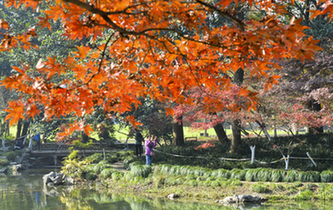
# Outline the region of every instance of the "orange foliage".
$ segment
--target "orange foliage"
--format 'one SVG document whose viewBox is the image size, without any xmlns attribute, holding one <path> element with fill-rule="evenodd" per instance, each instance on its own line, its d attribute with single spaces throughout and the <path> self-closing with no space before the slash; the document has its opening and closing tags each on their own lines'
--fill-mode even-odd
<svg viewBox="0 0 333 210">
<path fill-rule="evenodd" d="M 105 42 L 94 49 L 87 46 L 80 46 L 76 53 L 57 63 L 55 58 L 42 58 L 44 62 L 39 62 L 34 70 L 39 73 L 35 77 L 16 67 L 17 74 L 5 79 L 2 83 L 5 87 L 16 90 L 27 96 L 24 107 L 20 101 L 9 103 L 7 119 L 11 119 L 11 124 L 20 118 L 33 117 L 38 113 L 36 104 L 45 109 L 46 119 L 70 115 L 81 117 L 92 112 L 96 106 L 103 107 L 106 112 L 122 114 L 132 109 L 131 105 L 140 106 L 139 96 L 150 97 L 167 103 L 190 104 L 194 101 L 186 97 L 187 92 L 194 88 L 204 88 L 211 94 L 223 90 L 229 90 L 233 84 L 222 75 L 228 75 L 232 71 L 237 71 L 240 67 L 259 78 L 268 77 L 267 71 L 278 68 L 276 61 L 283 59 L 311 59 L 319 48 L 311 37 L 307 38 L 303 32 L 306 28 L 300 24 L 300 20 L 292 20 L 288 26 L 279 21 L 279 16 L 285 11 L 284 7 L 273 1 L 240 0 L 236 1 L 217 1 L 216 5 L 212 1 L 196 0 L 191 1 L 183 0 L 166 1 L 162 0 L 113 0 L 58 0 L 50 2 L 49 10 L 44 11 L 45 17 L 40 19 L 39 26 L 51 28 L 48 20 L 62 20 L 64 35 L 71 39 L 80 39 L 91 36 L 95 39 L 108 32 Z M 5 32 L 10 29 L 5 21 L 0 21 L 0 25 L 5 31 L 0 47 L 0 51 L 7 50 L 18 45 L 31 46 L 29 39 L 36 34 L 34 30 L 22 35 L 12 36 Z M 267 16 L 260 20 L 241 20 L 236 15 L 236 8 L 233 2 L 248 3 L 262 10 L 271 11 Z M 216 14 L 228 23 L 214 28 L 207 27 L 207 14 Z M 239 94 L 249 99 L 248 110 L 256 106 L 256 94 L 243 86 Z M 35 0 L 5 0 L 7 6 L 18 6 L 22 4 L 36 8 L 40 2 Z M 214 109 L 221 110 L 225 105 L 217 99 L 206 97 L 206 103 L 214 101 Z M 88 133 L 91 128 L 82 126 L 78 122 L 67 128 L 66 133 L 70 133 L 74 128 L 84 130 Z M 326 1 L 322 12 L 332 17 L 332 4 Z M 72 72 L 72 77 L 55 83 L 54 77 Z M 278 76 L 268 78 L 267 89 L 277 82 Z M 185 34 L 179 31 L 181 26 L 193 32 Z M 128 120 L 135 124 L 134 119 L 129 117 Z"/>
<path fill-rule="evenodd" d="M 216 145 L 212 144 L 215 142 L 213 140 L 207 143 L 203 143 L 203 144 L 198 146 L 198 147 L 195 148 L 195 150 L 198 150 L 201 149 L 199 150 L 206 149 L 209 147 L 213 147 Z"/>
</svg>

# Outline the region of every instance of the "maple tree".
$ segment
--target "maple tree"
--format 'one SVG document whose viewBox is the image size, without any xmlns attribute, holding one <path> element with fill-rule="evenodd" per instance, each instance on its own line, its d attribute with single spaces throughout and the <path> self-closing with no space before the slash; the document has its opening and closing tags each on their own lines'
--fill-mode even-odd
<svg viewBox="0 0 333 210">
<path fill-rule="evenodd" d="M 39 11 L 45 15 L 38 24 L 42 27 L 50 27 L 50 20 L 61 21 L 65 31 L 63 35 L 72 40 L 92 37 L 96 42 L 96 50 L 87 45 L 79 46 L 76 52 L 59 61 L 54 57 L 44 57 L 34 66 L 25 64 L 21 67 L 12 67 L 17 73 L 3 80 L 2 85 L 22 93 L 22 98 L 9 103 L 7 118 L 12 124 L 20 119 L 34 117 L 40 113 L 40 106 L 45 111 L 45 120 L 68 115 L 76 116 L 77 120 L 63 133 L 63 137 L 77 130 L 81 130 L 88 134 L 92 128 L 83 120 L 84 116 L 93 112 L 96 106 L 104 108 L 105 113 L 112 113 L 116 116 L 124 113 L 141 104 L 139 97 L 149 97 L 168 104 L 172 102 L 184 105 L 190 105 L 196 102 L 186 94 L 195 87 L 205 91 L 203 111 L 221 110 L 227 106 L 215 95 L 220 92 L 232 90 L 235 85 L 225 76 L 227 72 L 236 71 L 241 67 L 245 71 L 260 78 L 267 78 L 267 90 L 278 78 L 267 73 L 273 69 L 279 69 L 278 61 L 282 59 L 312 59 L 315 52 L 321 49 L 316 45 L 319 41 L 305 35 L 304 30 L 308 28 L 300 24 L 302 20 L 292 19 L 288 25 L 281 21 L 281 16 L 286 11 L 285 6 L 275 1 L 229 0 L 220 1 L 184 0 L 165 1 L 159 0 L 118 0 L 110 2 L 105 0 L 93 1 L 67 0 L 48 1 L 24 0 L 6 0 L 5 5 L 17 7 L 22 4 L 35 9 L 44 3 L 49 5 L 48 9 Z M 23 34 L 13 35 L 7 33 L 9 25 L 3 19 L 0 24 L 4 30 L 0 50 L 5 51 L 18 46 L 29 49 L 31 45 L 28 39 L 38 34 L 32 29 Z M 233 112 L 239 112 L 240 108 L 246 110 L 255 109 L 257 99 L 256 92 L 243 85 L 239 87 L 239 95 L 246 98 L 246 103 L 228 103 L 228 109 Z M 237 16 L 243 5 L 265 13 L 264 18 L 243 20 Z M 211 16 L 218 16 L 224 23 L 218 27 L 208 26 L 207 19 Z M 331 12 L 333 6 L 326 2 L 323 11 L 319 10 L 314 15 Z M 139 124 L 132 115 L 126 118 L 135 126 Z M 107 37 L 97 43 L 100 36 Z M 168 108 L 168 113 L 172 113 L 172 108 Z M 60 77 L 66 74 L 72 77 Z"/>
</svg>

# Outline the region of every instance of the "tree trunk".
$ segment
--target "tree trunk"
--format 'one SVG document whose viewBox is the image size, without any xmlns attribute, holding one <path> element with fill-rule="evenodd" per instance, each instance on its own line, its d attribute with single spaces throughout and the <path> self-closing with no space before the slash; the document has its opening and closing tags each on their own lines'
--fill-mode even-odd
<svg viewBox="0 0 333 210">
<path fill-rule="evenodd" d="M 314 100 L 311 100 L 308 104 L 309 111 L 310 110 L 319 112 L 321 109 L 321 104 Z M 323 126 L 319 126 L 321 127 L 309 127 L 308 131 L 310 134 L 314 134 L 323 133 L 324 131 Z"/>
<path fill-rule="evenodd" d="M 82 135 L 81 139 L 82 137 L 82 143 L 88 143 L 89 139 L 89 136 L 87 135 L 86 134 L 84 131 L 81 131 L 81 137 Z"/>
<path fill-rule="evenodd" d="M 239 120 L 235 120 L 234 122 L 233 120 L 232 127 L 232 138 L 230 152 L 233 153 L 237 153 L 237 150 L 239 146 L 241 143 L 241 121 Z"/>
<path fill-rule="evenodd" d="M 23 125 L 22 133 L 21 136 L 27 135 L 30 124 L 30 122 L 29 121 L 25 121 Z"/>
<path fill-rule="evenodd" d="M 17 127 L 16 138 L 19 138 L 21 135 L 22 124 L 22 120 L 20 119 L 17 124 Z"/>
<path fill-rule="evenodd" d="M 174 141 L 177 146 L 181 146 L 184 145 L 184 136 L 183 127 L 182 116 L 180 116 L 180 117 L 174 120 L 173 127 L 173 132 L 174 140 L 176 141 Z"/>
<path fill-rule="evenodd" d="M 233 121 L 232 126 L 232 139 L 230 151 L 232 153 L 236 153 L 239 146 L 241 142 L 241 122 L 238 118 L 237 120 Z M 240 86 L 243 82 L 244 74 L 244 70 L 241 68 L 240 68 L 235 72 L 234 79 L 234 83 Z"/>
<path fill-rule="evenodd" d="M 224 144 L 229 142 L 229 140 L 225 131 L 223 127 L 223 125 L 224 124 L 220 123 L 216 125 L 215 124 L 214 129 L 218 137 L 218 139 L 221 143 L 225 143 Z"/>
</svg>

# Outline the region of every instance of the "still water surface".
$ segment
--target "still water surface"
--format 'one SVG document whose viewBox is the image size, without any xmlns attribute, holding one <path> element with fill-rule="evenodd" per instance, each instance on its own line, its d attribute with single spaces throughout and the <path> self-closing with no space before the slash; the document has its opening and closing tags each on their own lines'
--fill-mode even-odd
<svg viewBox="0 0 333 210">
<path fill-rule="evenodd" d="M 286 203 L 276 203 L 272 204 L 266 203 L 260 206 L 224 206 L 216 204 L 204 204 L 189 202 L 183 202 L 173 201 L 163 198 L 152 198 L 129 195 L 123 195 L 111 194 L 92 187 L 77 187 L 73 186 L 47 187 L 43 186 L 42 180 L 42 176 L 53 170 L 47 169 L 48 170 L 34 169 L 35 170 L 24 171 L 21 175 L 11 176 L 0 176 L 0 210 L 38 210 L 40 209 L 51 210 L 136 210 L 213 210 L 219 209 L 223 210 L 242 209 L 260 210 L 265 209 L 273 210 L 296 209 L 311 209 L 333 210 L 333 203 L 316 202 Z"/>
</svg>

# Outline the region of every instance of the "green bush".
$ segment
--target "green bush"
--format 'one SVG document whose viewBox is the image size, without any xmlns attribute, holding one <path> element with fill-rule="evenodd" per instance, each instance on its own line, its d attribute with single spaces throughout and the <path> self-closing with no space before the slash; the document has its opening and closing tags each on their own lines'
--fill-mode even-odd
<svg viewBox="0 0 333 210">
<path fill-rule="evenodd" d="M 323 170 L 320 174 L 321 183 L 322 182 L 333 182 L 333 171 L 329 170 L 325 170 L 324 172 Z"/>
<path fill-rule="evenodd" d="M 148 176 L 152 171 L 152 167 L 148 165 L 134 165 L 130 167 L 130 172 L 129 172 L 132 177 L 140 176 L 144 178 L 148 177 Z"/>
<path fill-rule="evenodd" d="M 100 177 L 106 179 L 106 178 L 110 178 L 111 177 L 113 173 L 117 172 L 117 170 L 115 169 L 110 168 L 107 168 L 103 169 L 100 173 Z"/>
<path fill-rule="evenodd" d="M 165 181 L 165 184 L 171 186 L 179 185 L 178 184 L 177 177 L 173 176 L 170 176 L 172 177 L 168 177 Z"/>
<path fill-rule="evenodd" d="M 9 160 L 2 158 L 0 158 L 0 166 L 6 166 L 10 164 Z"/>
<path fill-rule="evenodd" d="M 219 169 L 212 171 L 211 176 L 219 177 L 223 177 L 229 179 L 231 175 L 231 174 L 230 170 L 222 169 Z"/>
<path fill-rule="evenodd" d="M 214 181 L 218 178 L 212 176 L 211 177 L 207 177 L 206 181 Z"/>
<path fill-rule="evenodd" d="M 256 169 L 250 169 L 248 170 L 247 171 L 245 176 L 245 180 L 250 182 L 257 181 L 257 176 L 258 170 Z"/>
<path fill-rule="evenodd" d="M 266 182 L 271 180 L 271 169 L 263 168 L 259 168 L 257 175 L 257 180 L 255 181 L 262 181 Z"/>
<path fill-rule="evenodd" d="M 109 164 L 102 163 L 98 163 L 98 164 L 94 166 L 94 171 L 96 174 L 100 174 L 100 172 L 106 168 L 111 168 L 113 167 Z"/>
<path fill-rule="evenodd" d="M 198 186 L 198 182 L 195 180 L 187 180 L 183 183 L 186 185 L 192 186 L 195 187 L 193 186 Z"/>
<path fill-rule="evenodd" d="M 294 198 L 294 200 L 311 200 L 314 196 L 313 192 L 310 190 L 306 190 L 304 191 L 300 191 Z"/>
<path fill-rule="evenodd" d="M 300 181 L 299 178 L 299 171 L 293 170 L 289 170 L 291 171 L 287 171 L 283 179 L 284 182 L 291 182 Z"/>
<path fill-rule="evenodd" d="M 236 180 L 231 179 L 227 182 L 230 183 L 231 186 L 242 186 L 242 182 L 241 181 L 236 179 Z"/>
<path fill-rule="evenodd" d="M 153 177 L 154 186 L 157 188 L 161 187 L 166 183 L 166 179 L 164 175 L 158 175 Z"/>
<path fill-rule="evenodd" d="M 196 180 L 199 181 L 197 182 L 204 181 L 206 180 L 206 177 L 203 176 L 199 176 L 199 178 L 198 176 Z"/>
<path fill-rule="evenodd" d="M 245 176 L 247 171 L 247 169 L 233 169 L 230 171 L 231 173 L 230 179 L 231 178 L 237 179 L 243 181 L 245 180 Z"/>
<path fill-rule="evenodd" d="M 9 161 L 15 161 L 15 159 L 17 156 L 21 156 L 22 155 L 22 151 L 18 150 L 14 150 L 16 151 L 11 151 L 5 152 L 1 155 L 6 156 Z"/>
<path fill-rule="evenodd" d="M 117 171 L 113 173 L 112 173 L 111 177 L 113 178 L 111 179 L 117 181 L 123 178 L 124 177 L 124 173 L 122 172 Z"/>
<path fill-rule="evenodd" d="M 97 178 L 97 174 L 93 172 L 90 172 L 86 174 L 85 177 L 87 180 L 95 180 Z"/>
<path fill-rule="evenodd" d="M 85 158 L 87 159 L 91 159 L 93 163 L 99 163 L 102 159 L 103 161 L 103 154 L 101 153 L 95 153 L 91 155 Z"/>
<path fill-rule="evenodd" d="M 250 186 L 250 188 L 253 192 L 260 193 L 265 193 L 269 191 L 268 186 L 264 184 L 254 184 Z"/>
<path fill-rule="evenodd" d="M 271 181 L 274 182 L 282 182 L 284 178 L 285 174 L 285 170 L 277 169 L 273 169 L 271 172 Z"/>
<path fill-rule="evenodd" d="M 320 180 L 320 172 L 316 171 L 305 171 L 307 172 L 300 171 L 299 174 L 299 181 L 304 182 L 319 182 Z"/>
<path fill-rule="evenodd" d="M 189 175 L 185 177 L 187 181 L 188 180 L 195 180 L 198 178 L 194 175 Z"/>
</svg>

